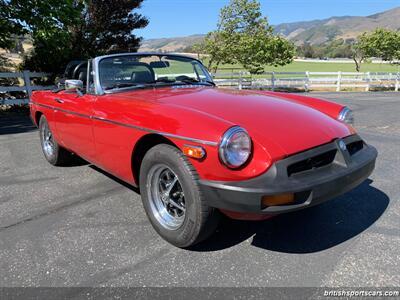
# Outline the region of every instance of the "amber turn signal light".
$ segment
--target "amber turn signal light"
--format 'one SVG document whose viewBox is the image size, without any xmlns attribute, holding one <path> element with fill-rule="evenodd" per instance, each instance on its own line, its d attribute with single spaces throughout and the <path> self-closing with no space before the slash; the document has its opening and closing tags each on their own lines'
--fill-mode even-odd
<svg viewBox="0 0 400 300">
<path fill-rule="evenodd" d="M 280 205 L 289 204 L 294 202 L 294 194 L 292 193 L 284 193 L 286 194 L 271 195 L 267 196 L 263 196 L 261 202 L 262 208 L 268 207 L 269 206 L 273 206 Z"/>
<path fill-rule="evenodd" d="M 200 146 L 184 145 L 183 150 L 183 152 L 186 156 L 198 159 L 203 159 L 206 153 L 205 150 L 201 147 Z"/>
</svg>

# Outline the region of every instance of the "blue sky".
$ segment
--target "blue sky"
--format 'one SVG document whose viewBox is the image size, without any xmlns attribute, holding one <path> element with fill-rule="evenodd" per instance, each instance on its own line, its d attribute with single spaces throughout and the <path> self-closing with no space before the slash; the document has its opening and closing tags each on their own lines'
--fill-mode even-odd
<svg viewBox="0 0 400 300">
<path fill-rule="evenodd" d="M 220 8 L 227 4 L 230 0 L 145 0 L 139 12 L 148 17 L 150 21 L 149 25 L 144 29 L 135 31 L 134 34 L 142 36 L 146 39 L 153 38 L 185 36 L 189 35 L 209 32 L 215 28 Z M 400 0 L 377 0 L 373 1 L 369 0 L 261 0 L 262 10 L 264 15 L 268 16 L 270 23 L 274 25 L 285 22 L 292 22 L 327 18 L 333 16 L 353 15 L 356 16 L 365 16 L 389 9 L 400 5 Z"/>
</svg>

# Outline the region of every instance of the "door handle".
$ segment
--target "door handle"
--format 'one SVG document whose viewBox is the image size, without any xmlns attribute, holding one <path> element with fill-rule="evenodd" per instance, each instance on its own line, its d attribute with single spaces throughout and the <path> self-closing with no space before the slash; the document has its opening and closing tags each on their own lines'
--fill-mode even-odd
<svg viewBox="0 0 400 300">
<path fill-rule="evenodd" d="M 60 99 L 56 98 L 55 101 L 59 103 L 64 103 L 64 101 Z"/>
</svg>

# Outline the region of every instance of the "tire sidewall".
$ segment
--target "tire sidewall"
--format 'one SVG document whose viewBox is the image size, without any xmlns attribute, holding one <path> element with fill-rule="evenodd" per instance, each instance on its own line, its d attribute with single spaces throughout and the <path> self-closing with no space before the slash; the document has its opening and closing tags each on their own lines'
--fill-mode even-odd
<svg viewBox="0 0 400 300">
<path fill-rule="evenodd" d="M 44 149 L 44 144 L 43 135 L 42 131 L 44 126 L 47 125 L 48 128 L 52 133 L 53 134 L 53 132 L 50 127 L 45 116 L 43 115 L 42 115 L 39 122 L 39 132 L 42 151 L 46 159 L 50 164 L 55 165 L 57 161 L 58 152 L 59 148 L 58 145 L 54 139 L 54 136 L 53 136 L 54 152 L 52 156 L 48 155 Z"/>
<path fill-rule="evenodd" d="M 159 234 L 167 241 L 179 247 L 185 247 L 191 245 L 199 235 L 201 228 L 201 203 L 200 194 L 197 183 L 190 170 L 190 163 L 183 155 L 179 155 L 179 150 L 172 146 L 163 144 L 152 148 L 148 151 L 143 160 L 140 171 L 140 188 L 143 205 L 152 225 Z M 183 223 L 178 229 L 172 230 L 163 227 L 155 217 L 152 212 L 147 186 L 148 182 L 148 172 L 155 164 L 164 164 L 174 172 L 178 178 L 185 196 L 185 219 Z"/>
</svg>

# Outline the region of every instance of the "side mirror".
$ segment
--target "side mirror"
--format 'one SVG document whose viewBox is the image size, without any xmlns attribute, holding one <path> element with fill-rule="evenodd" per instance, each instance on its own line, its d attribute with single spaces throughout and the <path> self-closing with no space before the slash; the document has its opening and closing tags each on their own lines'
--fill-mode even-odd
<svg viewBox="0 0 400 300">
<path fill-rule="evenodd" d="M 75 91 L 73 92 L 81 91 L 83 88 L 83 84 L 82 80 L 78 80 L 70 79 L 69 80 L 65 80 L 65 90 L 68 91 Z"/>
</svg>

